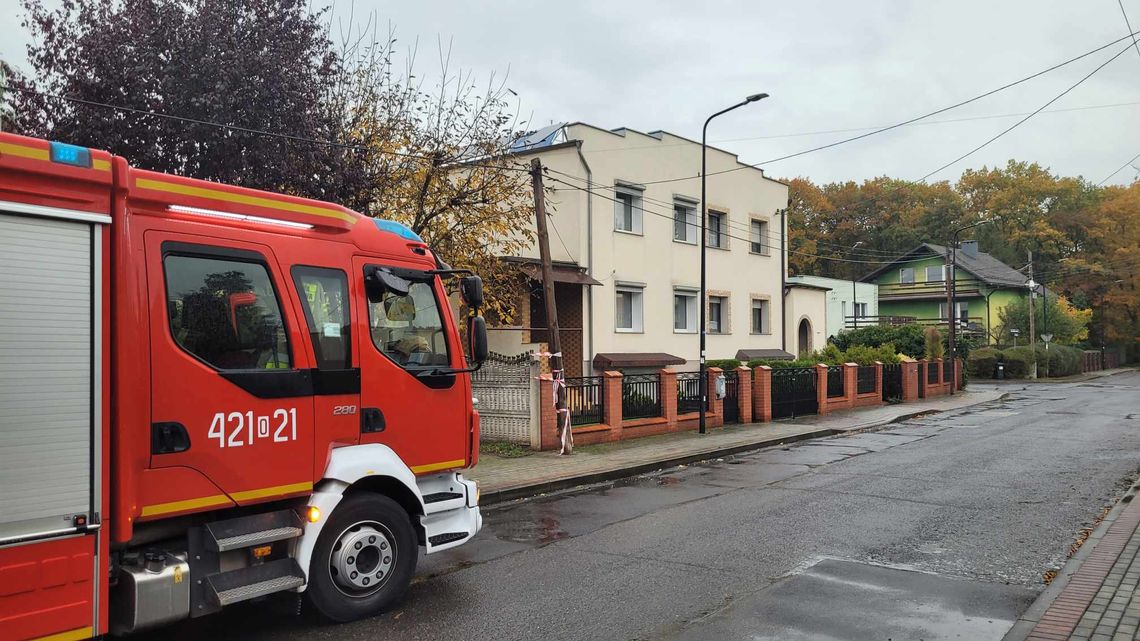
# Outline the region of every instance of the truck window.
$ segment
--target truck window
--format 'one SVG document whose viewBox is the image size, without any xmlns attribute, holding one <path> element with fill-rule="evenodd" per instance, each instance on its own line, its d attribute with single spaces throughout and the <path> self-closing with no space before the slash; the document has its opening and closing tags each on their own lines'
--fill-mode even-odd
<svg viewBox="0 0 1140 641">
<path fill-rule="evenodd" d="M 260 264 L 223 258 L 177 255 L 167 255 L 164 260 L 168 311 L 173 338 L 180 347 L 194 356 L 217 369 L 288 369 L 292 367 L 291 355 L 278 298 L 266 268 Z"/>
<path fill-rule="evenodd" d="M 294 282 L 303 304 L 306 320 L 319 369 L 347 369 L 351 368 L 350 339 L 350 323 L 347 280 L 345 272 L 335 269 L 301 266 L 292 268 Z"/>
<path fill-rule="evenodd" d="M 423 280 L 412 279 L 407 295 L 402 296 L 386 291 L 379 302 L 369 302 L 369 320 L 372 339 L 376 347 L 389 358 L 406 369 L 412 370 L 425 367 L 446 366 L 450 364 L 448 348 L 440 308 L 432 286 L 434 277 L 425 275 Z"/>
</svg>

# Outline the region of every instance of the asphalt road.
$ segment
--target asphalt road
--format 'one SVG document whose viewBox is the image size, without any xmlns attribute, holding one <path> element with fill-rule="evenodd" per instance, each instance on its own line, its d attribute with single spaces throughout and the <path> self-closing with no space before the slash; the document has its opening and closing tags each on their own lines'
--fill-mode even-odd
<svg viewBox="0 0 1140 641">
<path fill-rule="evenodd" d="M 401 608 L 370 620 L 334 627 L 307 615 L 293 616 L 288 600 L 249 605 L 163 630 L 152 638 L 173 639 L 751 639 L 999 639 L 1043 588 L 1043 573 L 1062 564 L 1073 538 L 1136 479 L 1140 466 L 1140 372 L 1130 372 L 1086 383 L 1011 385 L 1006 399 L 969 409 L 907 421 L 878 432 L 813 441 L 650 474 L 616 483 L 522 501 L 486 510 L 486 526 L 476 540 L 459 549 L 421 559 L 419 576 Z"/>
</svg>

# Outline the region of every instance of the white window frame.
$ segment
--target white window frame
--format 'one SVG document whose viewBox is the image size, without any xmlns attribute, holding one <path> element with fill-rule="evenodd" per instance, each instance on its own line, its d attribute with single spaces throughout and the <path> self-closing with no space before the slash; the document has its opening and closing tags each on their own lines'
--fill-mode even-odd
<svg viewBox="0 0 1140 641">
<path fill-rule="evenodd" d="M 926 282 L 946 282 L 947 265 L 943 264 L 941 265 L 928 265 L 924 271 Z M 939 267 L 939 278 L 932 280 L 930 277 L 930 269 L 934 268 Z"/>
<path fill-rule="evenodd" d="M 698 243 L 699 235 L 699 222 L 697 212 L 697 206 L 695 203 L 679 199 L 674 199 L 674 214 L 673 219 L 674 227 L 673 238 L 674 242 L 695 245 Z M 679 238 L 677 234 L 678 214 L 678 209 L 683 209 L 685 213 L 684 237 Z"/>
<path fill-rule="evenodd" d="M 706 232 L 708 234 L 707 247 L 712 248 L 725 250 L 729 249 L 729 239 L 728 216 L 727 212 L 712 210 L 707 211 Z M 711 222 L 714 217 L 719 218 L 719 227 L 717 235 L 719 243 L 715 245 L 712 241 L 712 226 Z"/>
<path fill-rule="evenodd" d="M 749 232 L 750 236 L 750 240 L 749 249 L 751 254 L 767 256 L 771 254 L 771 245 L 769 235 L 770 223 L 766 220 L 753 218 L 750 222 Z M 760 251 L 756 251 L 755 245 L 758 242 L 760 246 Z M 760 230 L 758 234 L 755 230 L 756 225 L 760 225 Z"/>
<path fill-rule="evenodd" d="M 868 314 L 867 313 L 870 305 L 866 302 L 853 302 L 853 313 L 856 318 L 866 318 Z"/>
<path fill-rule="evenodd" d="M 752 299 L 751 303 L 749 320 L 751 333 L 757 335 L 769 335 L 772 333 L 771 328 L 771 301 L 767 299 Z M 754 314 L 757 309 L 761 309 L 761 327 L 757 330 L 754 321 Z"/>
<path fill-rule="evenodd" d="M 960 326 L 969 322 L 969 301 L 955 301 L 955 318 L 958 322 Z M 947 319 L 946 312 L 946 302 L 939 302 L 938 313 L 938 317 L 939 321 Z M 965 316 L 963 319 L 963 312 L 965 312 Z"/>
<path fill-rule="evenodd" d="M 899 284 L 903 284 L 906 285 L 915 283 L 915 271 L 913 267 L 905 267 L 899 269 Z M 909 282 L 906 278 L 906 273 L 908 270 L 910 273 L 910 279 Z"/>
<path fill-rule="evenodd" d="M 707 303 L 708 307 L 706 317 L 707 333 L 712 334 L 722 335 L 730 333 L 728 325 L 729 305 L 729 297 L 720 295 L 711 295 L 707 297 Z M 720 314 L 718 330 L 712 329 L 712 310 L 714 303 L 718 305 Z"/>
<path fill-rule="evenodd" d="M 615 331 L 619 333 L 644 333 L 644 327 L 644 288 L 630 285 L 616 285 L 615 290 L 615 327 Z M 629 294 L 631 298 L 631 327 L 621 327 L 619 323 L 619 299 L 621 294 Z"/>
<path fill-rule="evenodd" d="M 639 235 L 643 235 L 643 211 L 642 194 L 634 189 L 617 186 L 615 192 L 614 230 L 618 232 Z M 625 207 L 625 198 L 630 200 L 630 229 L 624 229 Z"/>
<path fill-rule="evenodd" d="M 685 289 L 674 289 L 674 304 L 673 327 L 674 333 L 688 334 L 697 333 L 698 327 L 698 316 L 699 296 L 697 291 Z M 686 299 L 685 322 L 685 327 L 677 328 L 676 306 L 678 297 Z"/>
</svg>

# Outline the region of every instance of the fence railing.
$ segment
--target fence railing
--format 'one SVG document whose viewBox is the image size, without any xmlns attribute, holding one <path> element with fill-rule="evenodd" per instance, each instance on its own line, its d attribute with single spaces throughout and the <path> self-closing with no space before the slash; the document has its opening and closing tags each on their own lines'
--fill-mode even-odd
<svg viewBox="0 0 1140 641">
<path fill-rule="evenodd" d="M 938 384 L 938 364 L 934 361 L 928 361 L 926 366 L 927 372 L 927 384 Z"/>
<path fill-rule="evenodd" d="M 566 399 L 572 426 L 602 423 L 604 419 L 604 408 L 603 377 L 569 377 L 565 379 L 566 385 Z"/>
<path fill-rule="evenodd" d="M 700 384 L 700 372 L 684 372 L 677 374 L 677 413 L 682 414 L 701 411 Z"/>
<path fill-rule="evenodd" d="M 877 366 L 859 366 L 857 373 L 857 393 L 860 394 L 872 393 L 876 391 L 877 385 Z"/>
<path fill-rule="evenodd" d="M 659 393 L 660 387 L 660 374 L 625 375 L 622 380 L 622 419 L 629 419 L 657 417 L 662 415 L 661 401 Z"/>
<path fill-rule="evenodd" d="M 901 364 L 883 364 L 883 377 L 882 400 L 888 402 L 892 402 L 896 403 L 902 401 L 903 395 L 903 368 Z"/>
<path fill-rule="evenodd" d="M 943 361 L 943 381 L 952 381 L 954 377 L 954 363 L 953 359 L 948 359 Z"/>
<path fill-rule="evenodd" d="M 843 397 L 845 393 L 844 385 L 843 366 L 829 366 L 827 376 L 827 398 Z"/>
<path fill-rule="evenodd" d="M 772 392 L 772 418 L 777 419 L 818 413 L 817 381 L 818 377 L 815 367 L 806 368 L 775 368 L 771 370 Z"/>
</svg>

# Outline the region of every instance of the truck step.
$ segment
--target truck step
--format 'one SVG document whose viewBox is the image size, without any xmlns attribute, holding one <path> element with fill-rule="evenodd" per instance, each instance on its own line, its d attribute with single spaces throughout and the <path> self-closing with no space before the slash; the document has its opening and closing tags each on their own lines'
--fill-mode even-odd
<svg viewBox="0 0 1140 641">
<path fill-rule="evenodd" d="M 445 491 L 443 492 L 436 492 L 424 495 L 423 500 L 425 504 L 430 504 L 448 500 L 464 498 L 463 494 L 456 492 L 449 492 Z"/>
<path fill-rule="evenodd" d="M 429 542 L 434 546 L 438 546 L 465 538 L 470 534 L 466 532 L 448 532 L 429 537 Z"/>
<path fill-rule="evenodd" d="M 293 510 L 280 510 L 271 512 L 214 522 L 205 526 L 207 531 L 206 546 L 215 551 L 221 552 L 257 546 L 300 537 L 303 533 L 301 516 Z"/>
<path fill-rule="evenodd" d="M 206 578 L 214 600 L 220 606 L 227 606 L 231 604 L 299 587 L 305 584 L 304 574 L 294 558 L 285 558 L 258 565 L 212 575 Z"/>
</svg>

